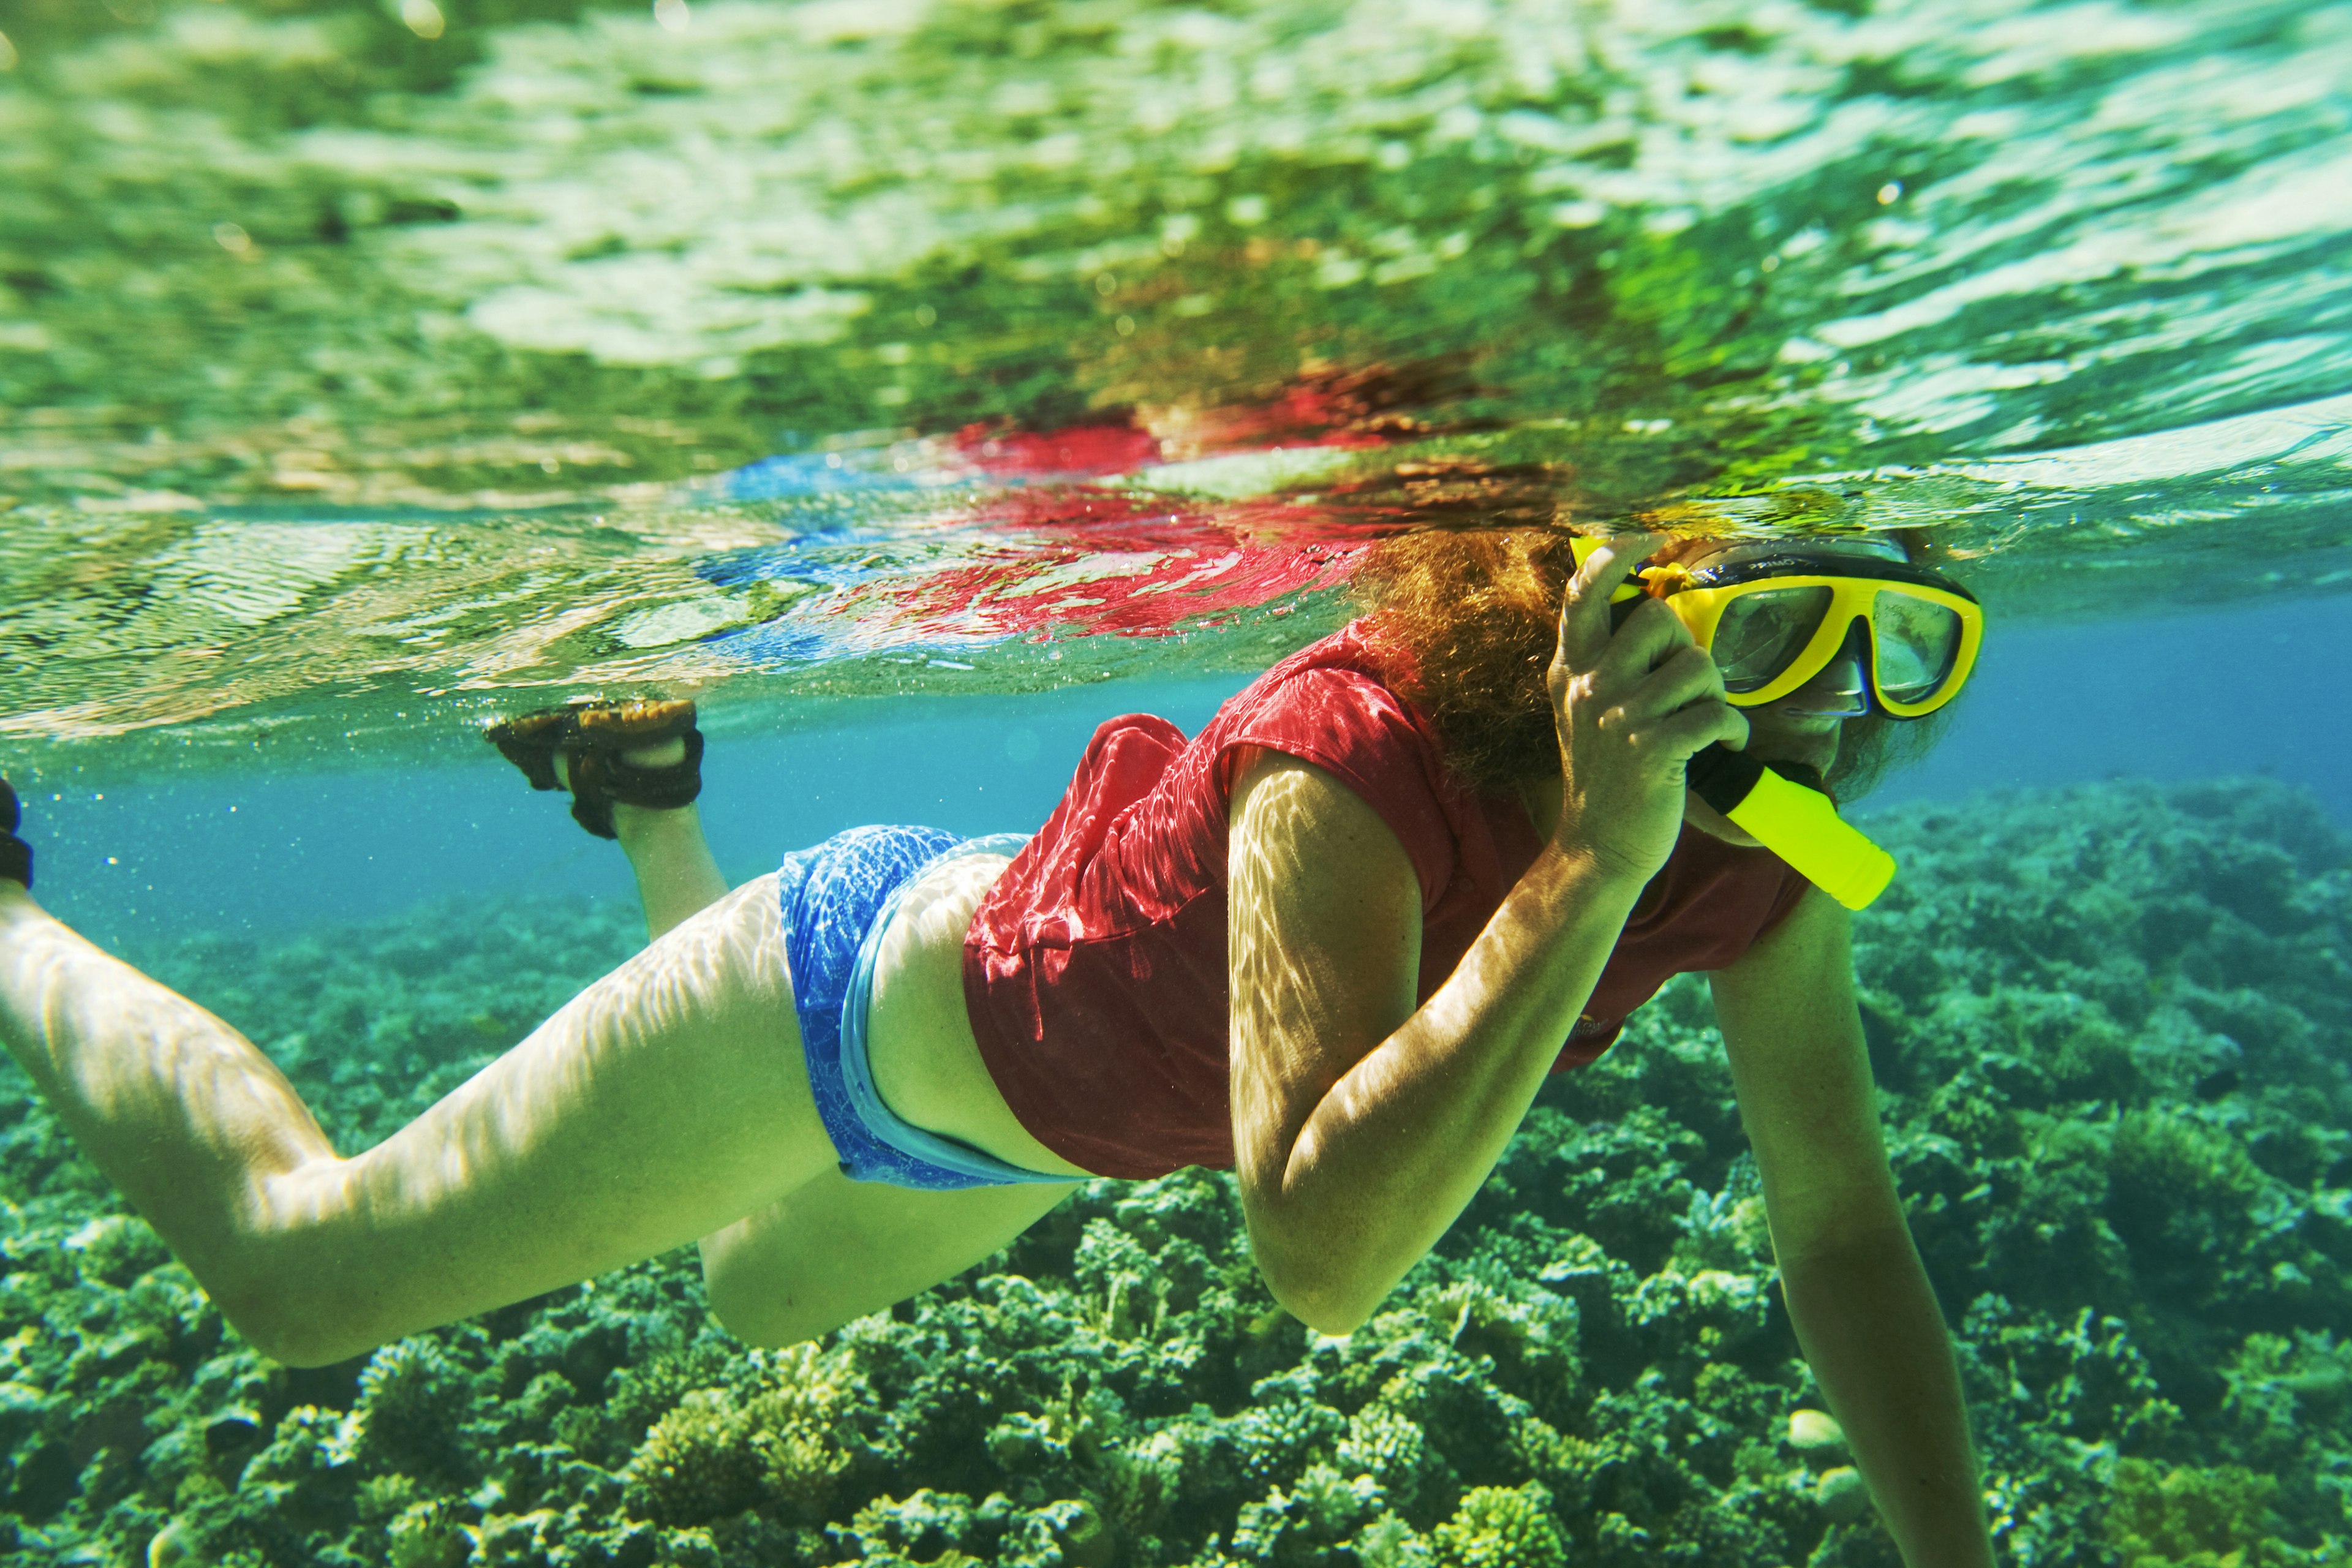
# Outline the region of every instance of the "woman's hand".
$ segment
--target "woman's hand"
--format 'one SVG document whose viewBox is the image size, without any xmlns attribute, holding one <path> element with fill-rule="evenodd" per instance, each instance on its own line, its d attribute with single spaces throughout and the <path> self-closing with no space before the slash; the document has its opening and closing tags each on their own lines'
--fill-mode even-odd
<svg viewBox="0 0 2352 1568">
<path fill-rule="evenodd" d="M 1613 632 L 1610 597 L 1636 564 L 1664 542 L 1658 535 L 1633 534 L 1616 537 L 1588 556 L 1568 585 L 1548 680 L 1560 750 L 1565 793 L 1553 843 L 1563 852 L 1589 858 L 1604 869 L 1646 881 L 1671 855 L 1684 817 L 1686 760 L 1716 741 L 1738 750 L 1746 745 L 1748 722 L 1727 702 L 1719 671 L 1675 615 L 1659 601 L 1644 597 Z"/>
</svg>

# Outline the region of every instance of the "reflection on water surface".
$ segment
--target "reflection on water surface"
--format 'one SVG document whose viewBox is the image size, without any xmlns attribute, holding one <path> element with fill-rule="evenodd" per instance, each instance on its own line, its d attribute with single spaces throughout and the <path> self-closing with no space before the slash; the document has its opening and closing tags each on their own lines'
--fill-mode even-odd
<svg viewBox="0 0 2352 1568">
<path fill-rule="evenodd" d="M 1362 15 L 1328 3 L 1188 7 L 717 4 L 642 8 L 185 4 L 76 10 L 56 0 L 9 26 L 16 68 L 0 79 L 0 654 L 12 670 L 0 730 L 31 742 L 152 731 L 216 739 L 346 731 L 387 747 L 405 717 L 512 705 L 512 691 L 667 684 L 760 709 L 825 693 L 1028 685 L 1246 666 L 1333 618 L 1351 543 L 1370 531 L 1498 514 L 1732 526 L 1934 528 L 2004 611 L 2064 613 L 2340 583 L 2352 309 L 2337 258 L 2352 217 L 2352 7 L 2306 5 L 1799 6 L 1423 5 Z"/>
</svg>

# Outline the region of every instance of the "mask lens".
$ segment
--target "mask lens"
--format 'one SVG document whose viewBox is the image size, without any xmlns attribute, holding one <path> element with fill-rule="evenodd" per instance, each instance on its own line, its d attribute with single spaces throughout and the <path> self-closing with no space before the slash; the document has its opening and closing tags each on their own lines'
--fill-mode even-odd
<svg viewBox="0 0 2352 1568">
<path fill-rule="evenodd" d="M 1740 595 L 1726 605 L 1709 647 L 1728 693 L 1738 694 L 1760 689 L 1784 670 L 1807 644 L 1831 605 L 1833 591 L 1826 585 L 1762 590 Z"/>
<path fill-rule="evenodd" d="M 1906 704 L 1921 702 L 1933 696 L 1951 674 L 1961 641 L 1962 622 L 1956 611 L 1930 600 L 1892 591 L 1880 591 L 1873 613 L 1877 688 L 1885 699 Z"/>
</svg>

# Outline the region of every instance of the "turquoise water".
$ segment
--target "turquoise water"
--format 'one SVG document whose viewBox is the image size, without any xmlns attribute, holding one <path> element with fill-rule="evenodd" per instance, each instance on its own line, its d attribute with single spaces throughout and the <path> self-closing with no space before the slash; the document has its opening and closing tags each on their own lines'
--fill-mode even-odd
<svg viewBox="0 0 2352 1568">
<path fill-rule="evenodd" d="M 0 4 L 0 764 L 25 794 L 49 907 L 238 1024 L 288 1069 L 346 1150 L 379 1138 L 633 949 L 638 923 L 623 867 L 480 745 L 485 720 L 587 690 L 694 694 L 712 736 L 705 817 L 730 878 L 851 822 L 915 819 L 980 833 L 1036 825 L 1097 721 L 1147 709 L 1194 728 L 1254 670 L 1339 622 L 1355 555 L 1383 532 L 1505 518 L 1724 531 L 1918 528 L 1952 551 L 1993 617 L 1984 664 L 1940 749 L 1861 806 L 1906 870 L 1858 930 L 1858 969 L 1896 1171 L 1962 1359 L 2002 1551 L 2017 1563 L 2265 1568 L 2352 1552 L 2352 756 L 2342 694 L 2352 683 L 2352 6 L 2309 4 L 1638 5 L 591 4 L 564 0 L 16 0 Z M 714 1325 L 683 1254 L 312 1373 L 256 1358 L 15 1080 L 0 1089 L 0 1554 L 29 1563 L 1431 1564 L 1891 1563 L 1787 1329 L 1708 1010 L 1689 984 L 1645 1008 L 1619 1052 L 1550 1089 L 1486 1192 L 1373 1324 L 1342 1344 L 1272 1309 L 1222 1176 L 1098 1184 L 974 1273 L 797 1353 L 748 1352 Z"/>
</svg>

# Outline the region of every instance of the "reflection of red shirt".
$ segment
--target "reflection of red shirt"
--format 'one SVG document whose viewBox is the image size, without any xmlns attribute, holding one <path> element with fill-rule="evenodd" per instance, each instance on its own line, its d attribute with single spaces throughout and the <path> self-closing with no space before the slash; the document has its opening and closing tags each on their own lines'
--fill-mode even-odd
<svg viewBox="0 0 2352 1568">
<path fill-rule="evenodd" d="M 1234 1163 L 1229 1099 L 1226 859 L 1230 784 L 1237 750 L 1259 746 L 1298 757 L 1330 772 L 1368 803 L 1399 837 L 1419 877 L 1425 921 L 1418 995 L 1423 1002 L 1444 982 L 1538 852 L 1540 841 L 1517 800 L 1475 796 L 1452 781 L 1428 724 L 1388 687 L 1354 625 L 1286 659 L 1226 703 L 1191 743 L 1171 723 L 1143 714 L 1112 719 L 1098 729 L 1060 806 L 983 900 L 965 941 L 963 986 L 982 1057 L 1015 1117 L 1047 1148 L 1095 1173 L 1136 1180 L 1192 1164 L 1230 1169 Z M 1554 1071 L 1591 1062 L 1613 1043 L 1624 1017 L 1675 973 L 1727 965 L 1794 905 L 1806 883 L 1767 850 L 1737 848 L 1687 827 L 1665 867 L 1643 891 Z"/>
</svg>

